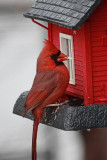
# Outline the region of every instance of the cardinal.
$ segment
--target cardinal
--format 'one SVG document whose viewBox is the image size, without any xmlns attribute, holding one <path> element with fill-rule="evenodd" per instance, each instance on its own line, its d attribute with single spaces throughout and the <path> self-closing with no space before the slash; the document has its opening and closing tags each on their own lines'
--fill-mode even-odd
<svg viewBox="0 0 107 160">
<path fill-rule="evenodd" d="M 41 121 L 43 113 L 43 112 L 46 107 L 53 106 L 52 104 L 53 104 L 62 97 L 68 85 L 69 81 L 69 72 L 63 62 L 64 61 L 68 59 L 66 55 L 64 54 L 53 45 L 50 41 L 46 40 L 45 39 L 45 44 L 37 60 L 37 72 L 32 86 L 27 97 L 25 104 L 25 109 L 24 116 L 30 112 L 31 111 L 32 111 L 34 118 L 33 136 L 32 143 L 32 160 L 37 160 L 36 145 L 37 134 L 38 126 Z"/>
</svg>

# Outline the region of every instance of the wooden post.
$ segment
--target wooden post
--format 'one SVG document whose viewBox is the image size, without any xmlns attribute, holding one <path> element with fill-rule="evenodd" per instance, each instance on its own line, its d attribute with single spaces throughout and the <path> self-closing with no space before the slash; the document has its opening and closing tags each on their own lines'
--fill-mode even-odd
<svg viewBox="0 0 107 160">
<path fill-rule="evenodd" d="M 83 68 L 84 76 L 84 100 L 85 106 L 91 104 L 93 104 L 93 93 L 92 78 L 92 66 L 91 61 L 92 63 L 91 56 L 91 39 L 90 35 L 91 37 L 90 28 L 90 22 L 86 22 L 84 25 L 84 47 L 83 58 L 83 62 L 84 70 Z"/>
</svg>

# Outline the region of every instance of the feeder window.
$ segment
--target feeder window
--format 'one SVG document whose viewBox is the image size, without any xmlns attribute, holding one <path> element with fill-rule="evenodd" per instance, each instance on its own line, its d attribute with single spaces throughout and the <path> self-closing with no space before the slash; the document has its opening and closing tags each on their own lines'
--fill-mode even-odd
<svg viewBox="0 0 107 160">
<path fill-rule="evenodd" d="M 67 55 L 69 60 L 64 62 L 68 69 L 70 74 L 70 79 L 69 83 L 75 85 L 75 74 L 74 59 L 74 55 L 73 40 L 73 36 L 72 35 L 68 35 L 66 34 L 60 33 L 60 49 L 62 52 L 63 53 Z"/>
</svg>

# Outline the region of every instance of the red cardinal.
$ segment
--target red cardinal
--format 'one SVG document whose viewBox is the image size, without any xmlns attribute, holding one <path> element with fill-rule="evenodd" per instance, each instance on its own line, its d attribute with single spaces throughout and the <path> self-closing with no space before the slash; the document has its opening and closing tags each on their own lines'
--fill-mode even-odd
<svg viewBox="0 0 107 160">
<path fill-rule="evenodd" d="M 38 58 L 37 63 L 37 72 L 31 89 L 28 95 L 27 99 L 25 103 L 25 116 L 28 112 L 32 111 L 32 112 L 34 116 L 34 127 L 33 132 L 32 151 L 32 160 L 36 160 L 36 142 L 38 125 L 41 121 L 44 109 L 50 104 L 54 103 L 59 99 L 61 98 L 65 91 L 68 85 L 69 81 L 69 74 L 68 70 L 64 64 L 63 61 L 67 60 L 67 56 L 59 51 L 52 43 L 47 40 L 45 41 L 45 45 Z"/>
</svg>

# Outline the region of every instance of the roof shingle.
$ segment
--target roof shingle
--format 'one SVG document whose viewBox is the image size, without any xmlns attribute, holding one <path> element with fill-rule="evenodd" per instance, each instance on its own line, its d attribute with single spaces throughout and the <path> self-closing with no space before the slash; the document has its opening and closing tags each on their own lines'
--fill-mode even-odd
<svg viewBox="0 0 107 160">
<path fill-rule="evenodd" d="M 103 0 L 65 0 L 37 0 L 36 2 L 26 14 L 24 14 L 24 16 L 29 18 L 42 20 L 48 22 L 49 22 L 65 27 L 73 29 L 79 29 L 82 25 L 93 12 L 98 6 L 101 2 Z"/>
</svg>

